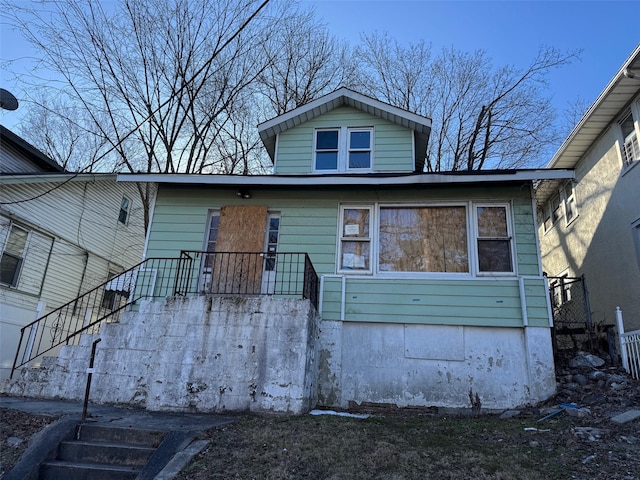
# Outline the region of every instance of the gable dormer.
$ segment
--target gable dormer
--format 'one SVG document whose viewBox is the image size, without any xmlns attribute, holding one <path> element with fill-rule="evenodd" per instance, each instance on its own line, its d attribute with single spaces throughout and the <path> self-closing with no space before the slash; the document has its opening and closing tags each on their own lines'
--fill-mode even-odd
<svg viewBox="0 0 640 480">
<path fill-rule="evenodd" d="M 274 165 L 275 175 L 328 174 L 404 173 L 423 172 L 427 144 L 431 128 L 430 119 L 381 102 L 346 88 L 341 88 L 314 101 L 260 124 L 257 129 Z"/>
</svg>

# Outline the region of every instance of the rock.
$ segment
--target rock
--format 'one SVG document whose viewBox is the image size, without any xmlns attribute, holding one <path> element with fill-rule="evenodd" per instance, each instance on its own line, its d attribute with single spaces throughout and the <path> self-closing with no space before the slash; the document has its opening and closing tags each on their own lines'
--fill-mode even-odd
<svg viewBox="0 0 640 480">
<path fill-rule="evenodd" d="M 576 374 L 574 375 L 573 376 L 573 381 L 578 384 L 578 385 L 583 386 L 587 385 L 588 381 L 588 378 L 585 376 L 581 374 Z"/>
<path fill-rule="evenodd" d="M 540 445 L 540 443 L 536 441 L 530 441 L 529 444 L 530 447 L 535 448 L 539 447 Z"/>
<path fill-rule="evenodd" d="M 499 419 L 508 419 L 516 417 L 520 415 L 522 411 L 516 410 L 507 410 L 500 415 Z"/>
<path fill-rule="evenodd" d="M 620 424 L 624 424 L 637 419 L 640 418 L 640 410 L 631 410 L 615 416 L 611 419 L 612 422 Z"/>
<path fill-rule="evenodd" d="M 591 415 L 591 410 L 588 408 L 584 407 L 582 408 L 571 408 L 565 409 L 566 413 L 570 416 L 574 417 L 583 418 L 587 417 Z"/>
<path fill-rule="evenodd" d="M 596 370 L 591 372 L 590 372 L 588 376 L 590 380 L 598 381 L 599 380 L 604 380 L 608 377 L 607 376 L 604 372 Z"/>
<path fill-rule="evenodd" d="M 640 441 L 637 437 L 633 436 L 620 436 L 620 440 L 630 444 L 635 444 L 639 442 Z"/>
<path fill-rule="evenodd" d="M 617 374 L 610 374 L 607 379 L 608 384 L 609 383 L 623 383 L 627 381 L 627 377 Z"/>
<path fill-rule="evenodd" d="M 624 389 L 626 386 L 626 382 L 624 383 L 612 383 L 610 384 L 610 388 L 615 391 Z"/>
<path fill-rule="evenodd" d="M 571 382 L 569 383 L 567 383 L 564 385 L 565 389 L 569 390 L 574 391 L 578 390 L 580 387 L 579 383 Z"/>
<path fill-rule="evenodd" d="M 569 366 L 573 368 L 582 367 L 599 367 L 604 365 L 605 361 L 597 356 L 587 353 L 583 352 L 579 352 L 574 358 L 569 361 Z"/>
<path fill-rule="evenodd" d="M 582 403 L 589 405 L 592 405 L 599 404 L 605 401 L 605 397 L 603 395 L 599 394 L 591 394 L 593 395 L 588 395 L 583 398 Z"/>
<path fill-rule="evenodd" d="M 24 440 L 18 437 L 12 436 L 7 438 L 7 444 L 10 446 L 16 446 L 22 443 L 23 441 Z"/>
</svg>

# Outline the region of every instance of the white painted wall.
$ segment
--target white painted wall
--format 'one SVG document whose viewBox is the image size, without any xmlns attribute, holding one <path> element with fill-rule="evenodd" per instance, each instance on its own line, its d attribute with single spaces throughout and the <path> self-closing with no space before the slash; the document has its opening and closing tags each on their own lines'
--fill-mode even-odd
<svg viewBox="0 0 640 480">
<path fill-rule="evenodd" d="M 201 296 L 187 299 L 177 297 L 161 302 L 144 303 L 140 313 L 129 312 L 120 323 L 105 325 L 100 335 L 102 341 L 98 344 L 91 394 L 92 402 L 135 405 L 156 411 L 266 411 L 303 413 L 316 405 L 317 350 L 319 317 L 308 301 L 267 297 L 223 297 Z M 80 346 L 64 347 L 57 358 L 51 357 L 40 369 L 23 370 L 21 376 L 5 386 L 4 391 L 15 395 L 82 400 L 84 395 L 91 345 L 96 336 L 84 335 Z"/>
<path fill-rule="evenodd" d="M 329 406 L 349 407 L 349 402 L 369 402 L 402 406 L 435 406 L 457 408 L 470 408 L 469 390 L 479 394 L 483 408 L 502 409 L 537 403 L 555 394 L 556 383 L 549 328 L 510 328 L 350 323 L 322 322 L 319 376 L 319 404 Z"/>
</svg>

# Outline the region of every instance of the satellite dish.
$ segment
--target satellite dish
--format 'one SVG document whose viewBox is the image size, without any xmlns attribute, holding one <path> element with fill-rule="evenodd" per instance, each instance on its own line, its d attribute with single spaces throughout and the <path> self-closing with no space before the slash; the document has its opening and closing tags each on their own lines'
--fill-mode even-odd
<svg viewBox="0 0 640 480">
<path fill-rule="evenodd" d="M 11 110 L 12 111 L 18 109 L 18 101 L 14 95 L 8 91 L 0 87 L 0 108 L 7 110 Z"/>
</svg>

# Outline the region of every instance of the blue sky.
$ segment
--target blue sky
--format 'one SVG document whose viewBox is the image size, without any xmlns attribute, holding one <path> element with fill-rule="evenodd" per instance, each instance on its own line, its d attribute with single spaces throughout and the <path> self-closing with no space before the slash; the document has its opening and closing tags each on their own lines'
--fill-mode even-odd
<svg viewBox="0 0 640 480">
<path fill-rule="evenodd" d="M 640 1 L 431 1 L 351 0 L 304 0 L 304 4 L 313 5 L 331 32 L 353 44 L 357 43 L 362 32 L 385 31 L 402 43 L 415 42 L 422 39 L 431 44 L 434 52 L 450 46 L 463 51 L 485 50 L 496 66 L 511 65 L 524 68 L 532 61 L 542 44 L 564 50 L 583 49 L 581 60 L 557 70 L 549 76 L 550 90 L 554 104 L 561 114 L 568 104 L 579 98 L 591 105 L 640 42 Z"/>
<path fill-rule="evenodd" d="M 525 68 L 543 44 L 564 50 L 583 49 L 582 59 L 549 75 L 550 93 L 560 114 L 570 102 L 579 98 L 590 104 L 605 87 L 640 41 L 640 1 L 456 1 L 326 0 L 302 0 L 302 4 L 314 7 L 318 16 L 325 22 L 330 32 L 354 45 L 358 43 L 362 32 L 385 31 L 402 43 L 415 42 L 423 38 L 436 51 L 445 46 L 467 51 L 485 49 L 495 66 L 512 65 Z M 0 27 L 0 58 L 3 68 L 7 61 L 14 61 L 12 69 L 28 63 L 15 63 L 16 59 L 30 54 L 20 37 L 3 23 Z M 20 98 L 22 94 L 22 84 L 4 71 L 0 74 L 0 86 L 11 91 Z M 12 129 L 19 116 L 19 111 L 11 112 L 1 111 L 0 122 Z"/>
</svg>

